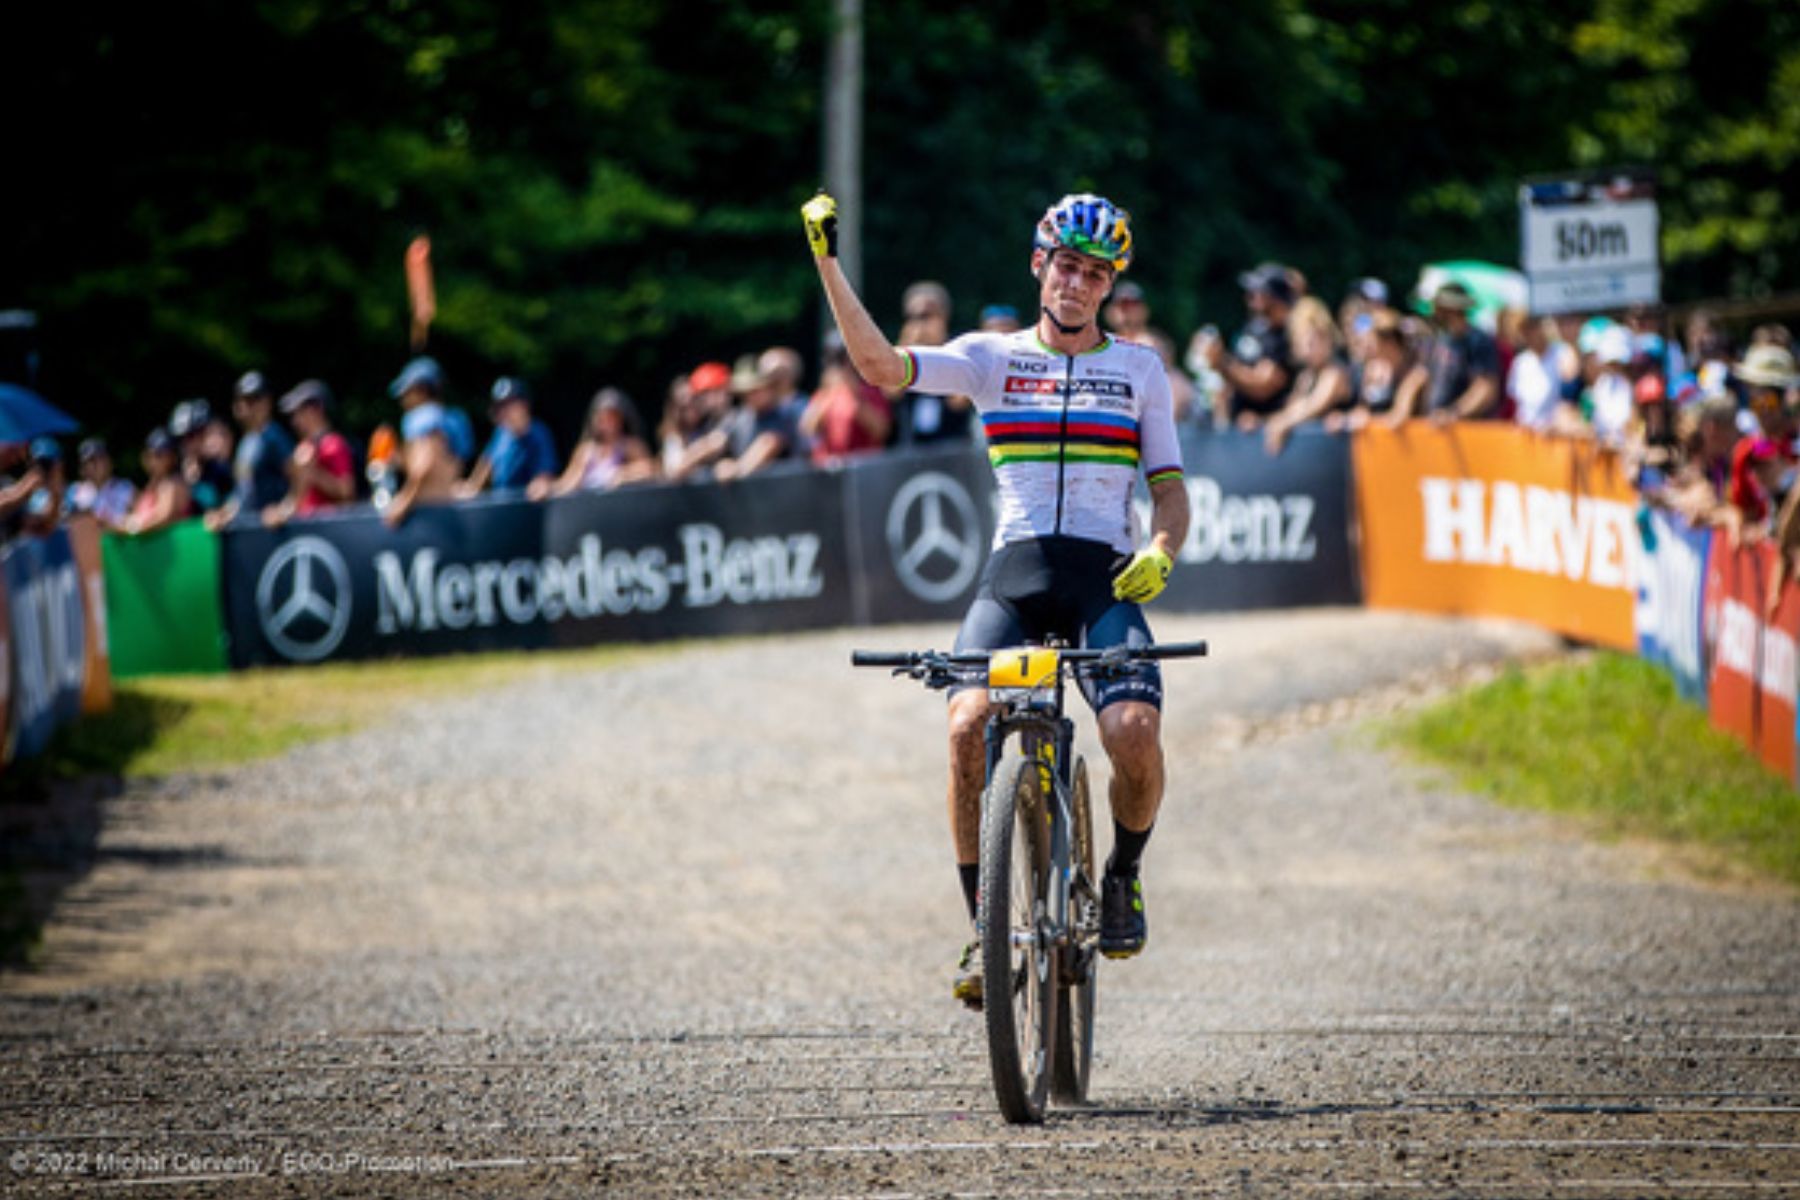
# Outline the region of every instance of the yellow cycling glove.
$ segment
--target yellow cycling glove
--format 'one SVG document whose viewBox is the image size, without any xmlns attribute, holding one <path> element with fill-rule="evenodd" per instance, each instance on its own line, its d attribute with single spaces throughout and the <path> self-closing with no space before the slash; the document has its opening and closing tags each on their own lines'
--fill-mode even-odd
<svg viewBox="0 0 1800 1200">
<path fill-rule="evenodd" d="M 1162 593 L 1173 567 L 1172 559 L 1160 549 L 1153 547 L 1138 552 L 1127 566 L 1113 578 L 1113 593 L 1116 599 L 1141 604 L 1148 603 Z"/>
<path fill-rule="evenodd" d="M 816 259 L 837 257 L 838 227 L 837 206 L 835 200 L 822 190 L 802 207 L 801 212 L 807 237 Z"/>
</svg>

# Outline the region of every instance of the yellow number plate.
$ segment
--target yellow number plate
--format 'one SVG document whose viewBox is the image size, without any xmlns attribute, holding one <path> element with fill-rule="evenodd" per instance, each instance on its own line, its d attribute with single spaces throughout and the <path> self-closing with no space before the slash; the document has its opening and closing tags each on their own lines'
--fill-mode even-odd
<svg viewBox="0 0 1800 1200">
<path fill-rule="evenodd" d="M 1057 676 L 1059 657 L 1057 650 L 1029 647 L 1021 647 L 992 652 L 989 658 L 988 683 L 991 690 L 1034 690 L 1053 686 Z"/>
</svg>

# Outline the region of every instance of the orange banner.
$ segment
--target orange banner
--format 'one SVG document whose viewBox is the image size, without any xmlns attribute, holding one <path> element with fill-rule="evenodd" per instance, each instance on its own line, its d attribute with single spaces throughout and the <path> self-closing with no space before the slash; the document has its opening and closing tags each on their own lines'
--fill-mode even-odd
<svg viewBox="0 0 1800 1200">
<path fill-rule="evenodd" d="M 70 519 L 67 526 L 72 552 L 81 582 L 85 632 L 85 667 L 82 698 L 82 712 L 89 714 L 110 711 L 113 701 L 110 655 L 103 565 L 98 524 L 91 516 L 77 515 Z"/>
<path fill-rule="evenodd" d="M 1356 433 L 1352 447 L 1366 604 L 1453 614 L 1509 617 L 1529 621 L 1587 642 L 1634 651 L 1634 590 L 1641 545 L 1636 524 L 1637 499 L 1615 455 L 1583 443 L 1534 435 L 1500 423 L 1464 423 L 1443 428 L 1421 420 L 1398 430 L 1375 426 Z"/>
</svg>

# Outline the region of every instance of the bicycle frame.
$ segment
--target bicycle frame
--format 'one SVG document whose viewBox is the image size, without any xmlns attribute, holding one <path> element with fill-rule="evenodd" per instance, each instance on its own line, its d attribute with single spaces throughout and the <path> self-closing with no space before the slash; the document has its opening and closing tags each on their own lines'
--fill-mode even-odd
<svg viewBox="0 0 1800 1200">
<path fill-rule="evenodd" d="M 1045 789 L 1051 833 L 1050 864 L 1061 884 L 1051 889 L 1051 909 L 1048 915 L 1053 944 L 1067 946 L 1073 942 L 1069 923 L 1070 893 L 1076 882 L 1071 846 L 1074 724 L 1063 710 L 1065 680 L 1059 671 L 1053 692 L 1054 699 L 1047 703 L 1033 699 L 1005 702 L 989 719 L 985 733 L 986 765 L 983 795 L 987 794 L 986 781 L 991 781 L 1010 738 L 1018 733 L 1025 755 L 1041 765 L 1048 756 L 1050 786 Z"/>
</svg>

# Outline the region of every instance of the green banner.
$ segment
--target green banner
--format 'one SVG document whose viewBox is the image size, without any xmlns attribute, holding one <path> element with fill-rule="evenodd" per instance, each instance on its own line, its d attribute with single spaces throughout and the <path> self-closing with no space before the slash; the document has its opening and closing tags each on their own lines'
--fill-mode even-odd
<svg viewBox="0 0 1800 1200">
<path fill-rule="evenodd" d="M 220 562 L 218 539 L 196 519 L 144 536 L 105 535 L 102 544 L 113 674 L 117 679 L 164 673 L 216 673 L 226 670 L 225 640 L 220 609 Z"/>
</svg>

